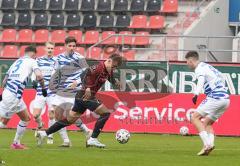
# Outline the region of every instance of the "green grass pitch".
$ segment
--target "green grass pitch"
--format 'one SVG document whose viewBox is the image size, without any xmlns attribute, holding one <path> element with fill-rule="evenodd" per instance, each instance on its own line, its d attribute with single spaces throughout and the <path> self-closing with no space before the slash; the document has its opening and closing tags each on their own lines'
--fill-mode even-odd
<svg viewBox="0 0 240 166">
<path fill-rule="evenodd" d="M 36 147 L 36 141 L 34 137 L 34 131 L 28 130 L 21 142 L 25 144 L 31 149 L 25 150 L 11 150 L 9 147 L 15 134 L 15 130 L 0 130 L 0 157 L 6 162 L 5 166 L 86 166 L 159 166 L 216 166 L 240 166 L 240 139 L 231 137 L 216 137 L 216 148 L 210 156 L 206 157 L 199 157 L 195 155 L 201 149 L 201 142 L 199 138 L 195 136 L 185 136 L 187 137 L 173 135 L 141 134 L 131 134 L 131 140 L 126 144 L 122 145 L 117 142 L 113 133 L 102 133 L 100 136 L 100 140 L 108 146 L 104 149 L 89 148 L 85 148 L 85 138 L 81 132 L 68 132 L 73 145 L 71 148 L 61 148 L 57 147 L 62 143 L 58 134 L 54 134 L 54 145 L 49 145 L 45 144 L 41 147 Z"/>
</svg>

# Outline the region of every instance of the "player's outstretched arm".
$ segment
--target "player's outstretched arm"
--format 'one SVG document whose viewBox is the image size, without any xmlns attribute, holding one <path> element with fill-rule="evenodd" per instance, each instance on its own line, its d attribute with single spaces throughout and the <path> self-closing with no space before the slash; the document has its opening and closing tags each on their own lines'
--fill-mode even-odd
<svg viewBox="0 0 240 166">
<path fill-rule="evenodd" d="M 7 80 L 9 76 L 10 75 L 6 74 L 2 82 L 1 88 L 4 88 L 6 84 Z"/>
</svg>

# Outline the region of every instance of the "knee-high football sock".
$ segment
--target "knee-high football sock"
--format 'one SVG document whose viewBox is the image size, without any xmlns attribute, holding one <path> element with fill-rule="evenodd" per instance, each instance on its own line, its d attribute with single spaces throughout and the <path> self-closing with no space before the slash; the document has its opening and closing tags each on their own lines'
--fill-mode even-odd
<svg viewBox="0 0 240 166">
<path fill-rule="evenodd" d="M 65 127 L 69 125 L 70 125 L 67 120 L 68 119 L 64 119 L 56 122 L 50 127 L 46 130 L 47 135 L 49 135 L 56 132 Z"/>
<path fill-rule="evenodd" d="M 14 143 L 19 144 L 20 144 L 20 140 L 24 134 L 25 131 L 28 124 L 29 123 L 21 120 L 20 120 L 18 125 L 17 128 L 16 135 L 15 133 Z"/>
<path fill-rule="evenodd" d="M 48 126 L 49 128 L 56 122 L 55 119 L 49 119 Z M 51 134 L 47 137 L 52 138 L 53 138 L 53 134 Z"/>
<path fill-rule="evenodd" d="M 97 121 L 96 123 L 91 137 L 93 138 L 97 138 L 104 126 L 106 122 L 109 118 L 110 117 L 110 113 L 106 113 L 102 115 L 101 115 Z"/>
</svg>

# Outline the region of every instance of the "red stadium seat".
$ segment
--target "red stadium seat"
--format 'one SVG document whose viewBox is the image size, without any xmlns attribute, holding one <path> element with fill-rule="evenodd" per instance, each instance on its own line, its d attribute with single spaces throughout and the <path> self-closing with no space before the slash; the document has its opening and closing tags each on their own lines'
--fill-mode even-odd
<svg viewBox="0 0 240 166">
<path fill-rule="evenodd" d="M 85 35 L 84 44 L 94 44 L 98 42 L 99 40 L 99 32 L 98 31 L 90 30 L 91 31 L 86 31 Z"/>
<path fill-rule="evenodd" d="M 92 47 L 90 51 L 90 47 L 87 51 L 87 58 L 89 58 L 99 60 L 101 59 L 102 49 L 98 47 L 93 47 L 93 49 Z"/>
<path fill-rule="evenodd" d="M 2 38 L 1 42 L 16 42 L 17 31 L 14 29 L 4 29 L 2 33 Z"/>
<path fill-rule="evenodd" d="M 163 3 L 163 5 L 162 12 L 167 13 L 177 13 L 178 9 L 178 0 L 164 0 Z"/>
<path fill-rule="evenodd" d="M 45 51 L 45 46 L 37 46 L 37 51 L 36 56 L 39 57 L 44 56 L 46 54 Z"/>
<path fill-rule="evenodd" d="M 46 29 L 38 29 L 40 30 L 36 30 L 35 34 L 35 38 L 34 42 L 37 43 L 44 43 L 48 41 L 49 33 L 50 32 Z"/>
<path fill-rule="evenodd" d="M 83 47 L 76 47 L 76 52 L 80 53 L 81 55 L 85 56 L 85 48 Z"/>
<path fill-rule="evenodd" d="M 33 31 L 30 29 L 21 29 L 20 31 L 19 29 L 17 42 L 24 43 L 32 43 L 32 41 Z"/>
<path fill-rule="evenodd" d="M 132 17 L 132 21 L 129 27 L 130 28 L 136 29 L 139 28 L 146 28 L 147 26 L 147 16 L 143 15 L 135 15 Z"/>
<path fill-rule="evenodd" d="M 81 44 L 82 42 L 82 31 L 78 30 L 71 30 L 68 32 L 68 36 L 74 36 L 76 38 L 77 42 L 77 44 Z"/>
<path fill-rule="evenodd" d="M 102 40 L 104 40 L 105 38 L 106 40 L 101 43 L 102 44 L 109 44 L 109 45 L 117 43 L 116 42 L 116 36 L 112 36 L 112 37 L 108 38 L 109 36 L 113 35 L 116 33 L 113 31 L 106 31 L 102 32 Z M 107 39 L 106 38 L 107 38 L 109 39 Z"/>
<path fill-rule="evenodd" d="M 155 16 L 150 16 L 150 18 L 148 28 L 153 29 L 160 29 L 164 28 L 164 26 L 165 18 L 162 16 L 157 15 Z"/>
<path fill-rule="evenodd" d="M 54 30 L 51 34 L 51 41 L 55 43 L 63 43 L 61 44 L 65 43 L 66 33 L 64 30 Z"/>
<path fill-rule="evenodd" d="M 132 45 L 132 38 L 134 37 L 130 36 L 118 36 L 117 43 L 117 44 L 121 45 L 124 44 L 128 45 Z M 127 35 L 132 35 L 132 32 L 130 31 L 122 31 L 118 34 Z"/>
<path fill-rule="evenodd" d="M 7 45 L 3 48 L 2 53 L 2 57 L 10 58 L 14 58 L 18 57 L 18 50 L 17 46 L 13 45 Z"/>
<path fill-rule="evenodd" d="M 138 32 L 135 34 L 140 36 L 135 36 L 133 44 L 135 45 L 142 46 L 149 45 L 150 44 L 149 37 L 149 32 Z"/>
<path fill-rule="evenodd" d="M 54 49 L 54 54 L 55 56 L 60 54 L 64 52 L 65 51 L 65 47 L 63 46 L 56 46 Z"/>
<path fill-rule="evenodd" d="M 135 56 L 136 52 L 135 50 L 125 50 L 127 51 L 123 51 L 123 57 L 124 57 L 128 60 L 135 60 Z"/>
<path fill-rule="evenodd" d="M 20 47 L 19 57 L 20 56 L 21 57 L 25 55 L 25 49 L 27 46 L 28 45 L 24 45 Z"/>
</svg>

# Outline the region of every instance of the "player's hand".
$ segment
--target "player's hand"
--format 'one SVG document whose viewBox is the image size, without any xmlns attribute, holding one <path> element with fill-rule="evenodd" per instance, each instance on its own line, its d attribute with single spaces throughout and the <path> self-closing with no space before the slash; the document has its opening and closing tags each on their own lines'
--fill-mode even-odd
<svg viewBox="0 0 240 166">
<path fill-rule="evenodd" d="M 73 83 L 68 87 L 71 89 L 75 89 L 76 88 L 78 84 L 77 81 L 74 80 Z"/>
<path fill-rule="evenodd" d="M 192 97 L 192 101 L 196 106 L 198 95 L 194 95 L 193 99 Z"/>
<path fill-rule="evenodd" d="M 2 94 L 0 94 L 0 101 L 2 101 Z"/>
<path fill-rule="evenodd" d="M 47 95 L 47 90 L 46 89 L 42 89 L 42 95 L 45 97 L 47 97 L 48 93 Z"/>
<path fill-rule="evenodd" d="M 37 81 L 32 81 L 32 87 L 35 89 L 37 89 L 37 85 L 38 85 Z"/>
<path fill-rule="evenodd" d="M 85 93 L 82 98 L 83 98 L 83 101 L 88 100 L 91 96 L 91 92 L 90 88 L 87 88 L 85 91 Z"/>
</svg>

